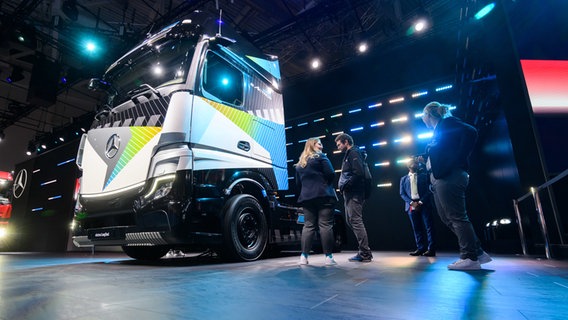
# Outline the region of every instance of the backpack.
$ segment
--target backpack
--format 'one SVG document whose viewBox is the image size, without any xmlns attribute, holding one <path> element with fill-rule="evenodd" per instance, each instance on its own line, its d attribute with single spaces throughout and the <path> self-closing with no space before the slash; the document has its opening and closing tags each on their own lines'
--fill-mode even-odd
<svg viewBox="0 0 568 320">
<path fill-rule="evenodd" d="M 366 161 L 367 156 L 366 152 L 360 152 L 361 157 L 363 161 L 364 173 L 364 195 L 365 199 L 369 198 L 371 194 L 373 189 L 372 176 L 368 165 Z"/>
</svg>

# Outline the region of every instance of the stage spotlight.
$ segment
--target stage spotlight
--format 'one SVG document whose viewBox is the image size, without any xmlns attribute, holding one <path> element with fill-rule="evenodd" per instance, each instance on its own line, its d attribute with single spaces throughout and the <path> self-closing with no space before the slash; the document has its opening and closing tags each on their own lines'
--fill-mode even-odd
<svg viewBox="0 0 568 320">
<path fill-rule="evenodd" d="M 97 47 L 95 43 L 91 41 L 87 41 L 85 45 L 85 49 L 86 48 L 88 52 L 93 52 L 95 51 Z"/>
<path fill-rule="evenodd" d="M 414 25 L 414 29 L 416 32 L 420 32 L 424 30 L 427 26 L 426 21 L 424 20 L 418 20 Z"/>
<path fill-rule="evenodd" d="M 0 141 L 3 141 L 5 139 L 5 135 L 3 131 L 0 131 Z"/>
<path fill-rule="evenodd" d="M 311 68 L 315 70 L 320 68 L 321 66 L 321 60 L 320 62 L 319 58 L 314 58 L 313 60 L 312 58 L 311 64 L 310 62 Z"/>
<path fill-rule="evenodd" d="M 90 35 L 84 35 L 80 43 L 80 49 L 83 55 L 87 56 L 91 59 L 98 59 L 104 54 L 105 48 L 105 44 L 103 40 L 94 36 Z"/>
<path fill-rule="evenodd" d="M 31 140 L 30 142 L 29 140 L 28 145 L 26 153 L 29 157 L 33 152 L 37 151 L 36 150 L 35 142 L 34 144 Z"/>
<path fill-rule="evenodd" d="M 358 49 L 357 47 L 359 53 L 365 53 L 368 49 L 368 44 L 366 42 L 362 42 L 358 45 Z"/>
</svg>

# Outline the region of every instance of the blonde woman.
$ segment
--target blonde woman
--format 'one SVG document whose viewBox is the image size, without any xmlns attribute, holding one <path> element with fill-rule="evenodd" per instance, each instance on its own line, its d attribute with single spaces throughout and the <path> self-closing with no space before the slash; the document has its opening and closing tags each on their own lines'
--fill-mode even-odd
<svg viewBox="0 0 568 320">
<path fill-rule="evenodd" d="M 332 252 L 334 242 L 333 227 L 334 217 L 334 205 L 337 200 L 333 184 L 335 176 L 334 170 L 330 161 L 324 153 L 322 153 L 323 146 L 319 138 L 311 138 L 306 141 L 304 150 L 300 156 L 299 161 L 296 165 L 296 182 L 299 192 L 298 203 L 302 205 L 305 220 L 302 233 L 301 244 L 302 252 L 299 264 L 304 265 L 308 264 L 308 258 L 311 248 L 312 242 L 316 229 L 319 229 L 326 265 L 336 265 Z"/>
</svg>

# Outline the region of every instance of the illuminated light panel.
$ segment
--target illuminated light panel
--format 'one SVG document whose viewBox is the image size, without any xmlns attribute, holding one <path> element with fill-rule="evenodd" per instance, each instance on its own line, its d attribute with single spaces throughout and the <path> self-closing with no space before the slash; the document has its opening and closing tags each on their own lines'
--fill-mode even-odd
<svg viewBox="0 0 568 320">
<path fill-rule="evenodd" d="M 287 162 L 289 163 L 295 161 L 292 159 L 288 159 Z"/>
<path fill-rule="evenodd" d="M 417 136 L 418 139 L 425 139 L 432 138 L 433 136 L 433 132 L 429 132 L 425 133 L 419 134 Z"/>
<path fill-rule="evenodd" d="M 373 143 L 372 147 L 373 146 L 382 146 L 387 145 L 387 141 L 381 141 L 376 143 Z"/>
<path fill-rule="evenodd" d="M 389 100 L 389 103 L 392 104 L 403 102 L 405 100 L 404 97 L 398 97 L 400 98 L 396 98 Z"/>
<path fill-rule="evenodd" d="M 304 123 L 297 124 L 297 128 L 298 127 L 304 126 L 308 124 L 307 122 L 302 122 Z"/>
<path fill-rule="evenodd" d="M 382 188 L 392 187 L 392 183 L 389 182 L 385 183 L 377 184 L 377 187 Z"/>
<path fill-rule="evenodd" d="M 399 164 L 405 164 L 412 160 L 412 158 L 410 157 L 402 159 L 396 161 L 398 165 Z"/>
<path fill-rule="evenodd" d="M 289 146 L 294 144 L 291 142 L 287 143 L 286 142 L 286 146 Z"/>
<path fill-rule="evenodd" d="M 454 110 L 458 107 L 454 106 L 451 106 L 450 105 L 449 110 Z"/>
<path fill-rule="evenodd" d="M 37 169 L 33 171 L 32 172 L 32 173 L 36 173 L 41 171 L 41 169 Z"/>
<path fill-rule="evenodd" d="M 568 90 L 566 90 L 566 84 L 568 77 L 568 61 L 564 60 L 520 60 L 525 81 L 528 92 L 533 112 L 539 114 L 556 113 L 565 116 L 568 112 Z"/>
<path fill-rule="evenodd" d="M 291 198 L 296 196 L 294 194 L 291 194 L 283 196 L 286 198 Z"/>
<path fill-rule="evenodd" d="M 339 150 L 335 150 L 334 149 L 333 154 L 338 154 L 342 152 Z"/>
<path fill-rule="evenodd" d="M 41 211 L 45 208 L 41 207 L 37 207 L 39 208 L 34 208 L 30 211 L 34 212 Z"/>
<path fill-rule="evenodd" d="M 423 118 L 421 117 L 425 114 L 422 112 L 421 113 L 417 113 L 413 116 L 416 118 Z"/>
<path fill-rule="evenodd" d="M 392 123 L 405 122 L 409 119 L 408 118 L 407 116 L 402 116 L 404 117 L 395 118 L 391 120 Z"/>
<path fill-rule="evenodd" d="M 363 130 L 363 127 L 361 126 L 360 127 L 356 127 L 349 130 L 352 132 L 359 131 Z"/>
<path fill-rule="evenodd" d="M 481 19 L 491 12 L 495 7 L 495 3 L 493 2 L 491 3 L 490 3 L 477 12 L 474 16 L 476 20 L 480 20 Z"/>
<path fill-rule="evenodd" d="M 339 169 L 338 170 L 334 170 L 335 173 L 339 173 L 343 170 Z"/>
<path fill-rule="evenodd" d="M 369 126 L 371 127 L 378 127 L 383 126 L 386 124 L 383 122 L 376 122 L 378 123 L 374 123 Z"/>
<path fill-rule="evenodd" d="M 292 176 L 288 177 L 288 180 L 292 180 L 296 179 Z"/>
<path fill-rule="evenodd" d="M 383 161 L 385 162 L 376 163 L 373 165 L 377 167 L 382 166 L 390 166 L 390 162 L 388 161 Z"/>
<path fill-rule="evenodd" d="M 349 110 L 348 112 L 349 114 L 356 113 L 361 111 L 361 108 L 359 108 L 357 109 Z"/>
<path fill-rule="evenodd" d="M 336 113 L 338 114 L 331 115 L 330 118 L 335 118 L 344 116 L 343 115 L 343 113 Z"/>
<path fill-rule="evenodd" d="M 408 143 L 412 141 L 412 140 L 411 136 L 405 136 L 398 139 L 396 139 L 395 138 L 394 143 Z"/>
<path fill-rule="evenodd" d="M 289 126 L 285 127 L 285 130 L 291 129 L 292 127 L 293 126 Z"/>
<path fill-rule="evenodd" d="M 71 162 L 74 162 L 75 160 L 75 158 L 71 159 L 70 159 L 63 162 L 57 164 L 57 166 L 61 166 Z"/>
<path fill-rule="evenodd" d="M 448 90 L 453 88 L 453 85 L 444 85 L 446 86 L 439 87 L 434 90 L 437 92 Z"/>
<path fill-rule="evenodd" d="M 369 109 L 377 108 L 382 106 L 382 103 L 377 103 L 375 104 L 369 105 L 368 108 Z"/>
<path fill-rule="evenodd" d="M 359 149 L 363 149 L 363 150 L 367 148 L 364 146 L 359 146 Z"/>
<path fill-rule="evenodd" d="M 63 197 L 60 195 L 56 195 L 58 196 L 49 197 L 48 199 L 49 201 L 52 200 L 59 199 Z"/>
<path fill-rule="evenodd" d="M 507 224 L 511 224 L 512 220 L 511 222 L 511 219 L 507 218 L 503 218 L 499 220 L 499 223 L 503 225 Z"/>
<path fill-rule="evenodd" d="M 51 184 L 57 182 L 57 180 L 55 179 L 53 180 L 47 181 L 43 183 L 40 184 L 40 186 L 43 186 Z"/>
<path fill-rule="evenodd" d="M 344 133 L 343 131 L 338 131 L 340 132 L 336 132 L 332 133 L 332 136 L 334 136 Z"/>
<path fill-rule="evenodd" d="M 317 137 L 316 138 L 322 139 L 326 137 L 326 135 L 321 135 Z"/>
<path fill-rule="evenodd" d="M 422 92 L 417 92 L 412 94 L 411 97 L 414 98 L 415 98 L 427 95 L 428 93 L 428 91 L 420 91 Z"/>
<path fill-rule="evenodd" d="M 299 140 L 298 143 L 303 143 L 307 141 L 309 139 L 302 139 L 304 140 Z"/>
<path fill-rule="evenodd" d="M 326 119 L 322 117 L 323 118 L 316 119 L 312 121 L 315 123 L 320 122 L 325 120 Z"/>
</svg>

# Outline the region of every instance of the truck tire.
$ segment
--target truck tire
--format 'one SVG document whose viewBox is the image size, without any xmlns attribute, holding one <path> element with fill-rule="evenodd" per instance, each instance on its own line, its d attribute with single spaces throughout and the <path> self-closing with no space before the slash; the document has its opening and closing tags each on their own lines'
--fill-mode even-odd
<svg viewBox="0 0 568 320">
<path fill-rule="evenodd" d="M 168 253 L 169 249 L 168 247 L 158 246 L 122 246 L 122 250 L 130 257 L 139 260 L 149 261 L 158 260 Z"/>
<path fill-rule="evenodd" d="M 268 227 L 266 217 L 257 199 L 251 195 L 239 194 L 229 199 L 224 208 L 224 219 L 223 232 L 224 246 L 222 252 L 227 259 L 235 261 L 253 261 L 259 259 L 263 253 L 266 247 L 268 239 Z"/>
</svg>

